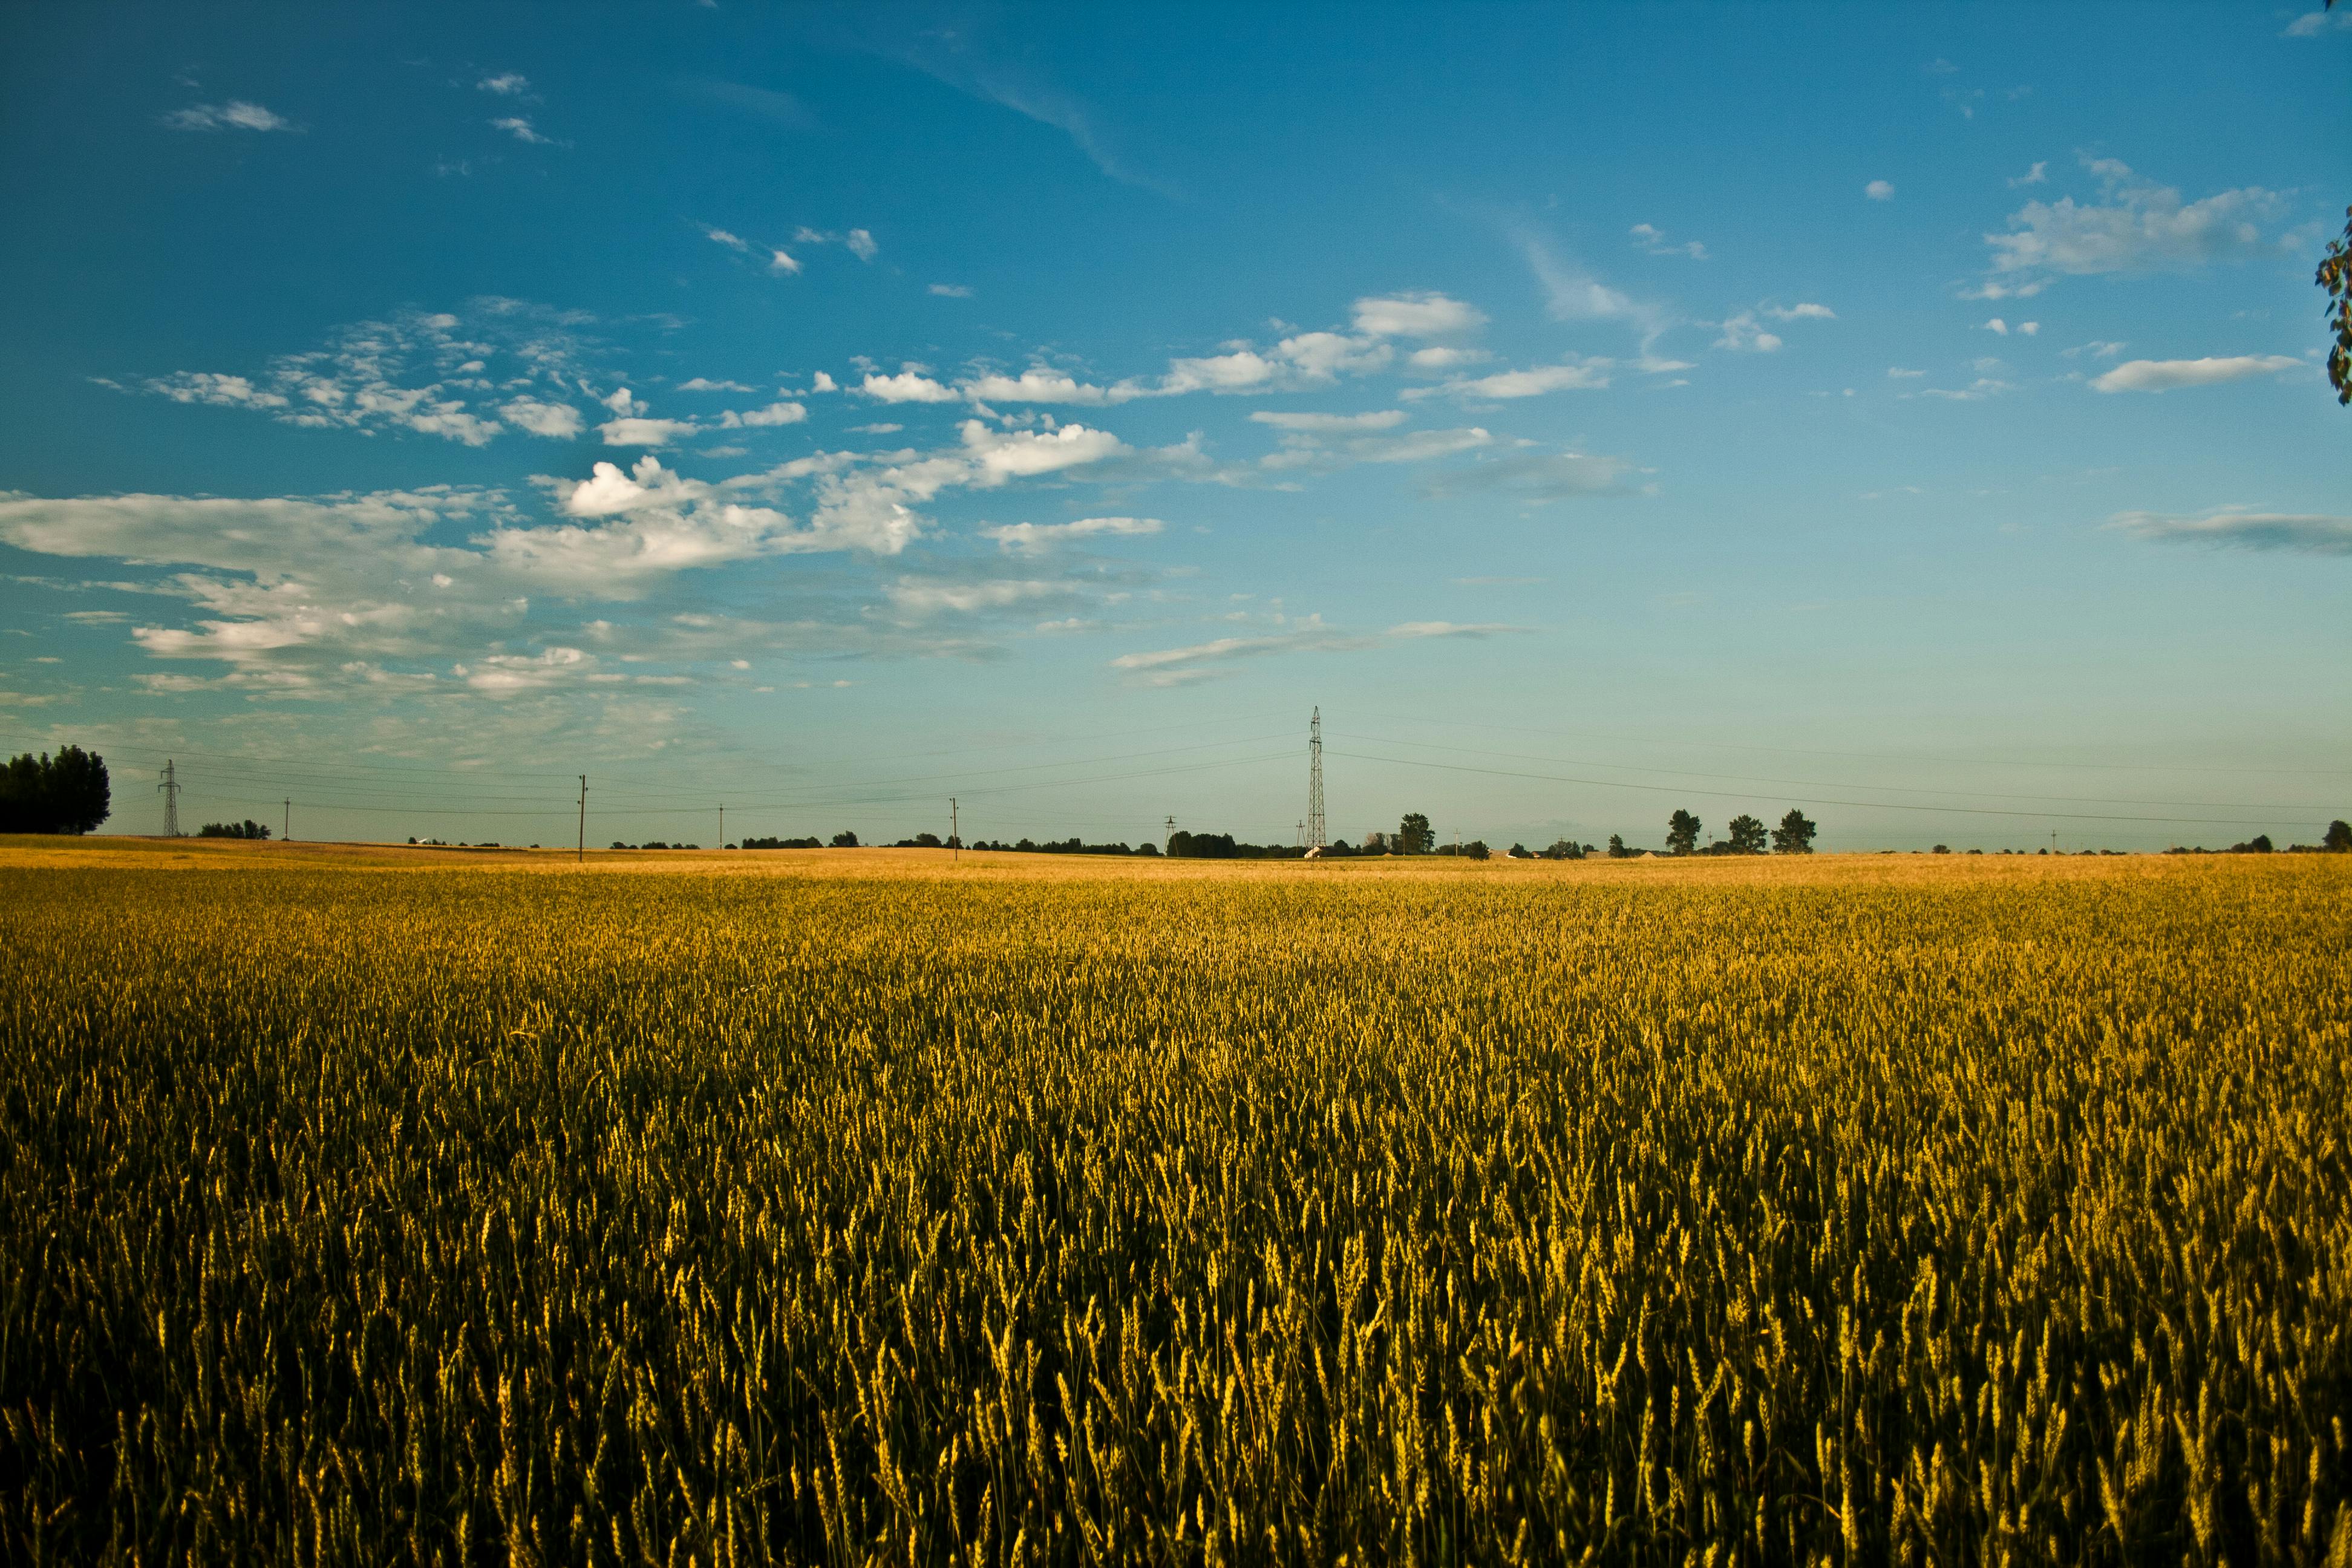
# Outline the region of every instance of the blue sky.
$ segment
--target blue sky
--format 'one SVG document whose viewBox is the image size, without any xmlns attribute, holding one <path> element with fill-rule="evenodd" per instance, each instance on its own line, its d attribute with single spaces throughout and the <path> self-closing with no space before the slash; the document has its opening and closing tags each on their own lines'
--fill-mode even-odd
<svg viewBox="0 0 2352 1568">
<path fill-rule="evenodd" d="M 714 841 L 722 801 L 730 835 L 940 830 L 954 794 L 969 837 L 1152 837 L 1164 821 L 1287 842 L 1304 811 L 1306 715 L 1323 710 L 1332 833 L 1354 839 L 1412 809 L 1466 837 L 1657 840 L 1676 805 L 1709 824 L 1803 804 L 1832 847 L 2305 842 L 2352 805 L 2352 419 L 2326 386 L 2315 260 L 2350 199 L 2352 18 L 2247 6 L 794 8 L 20 8 L 0 57 L 0 721 L 9 752 L 80 741 L 114 765 L 118 831 L 155 831 L 154 770 L 177 758 L 193 820 L 297 810 L 297 837 L 569 839 L 574 774 L 591 774 L 591 837 Z"/>
</svg>

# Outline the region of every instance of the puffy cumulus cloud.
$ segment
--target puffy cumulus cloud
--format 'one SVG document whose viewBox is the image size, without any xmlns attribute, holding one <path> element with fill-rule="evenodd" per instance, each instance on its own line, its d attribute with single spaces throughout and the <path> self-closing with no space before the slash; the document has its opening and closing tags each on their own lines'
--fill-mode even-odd
<svg viewBox="0 0 2352 1568">
<path fill-rule="evenodd" d="M 916 371 L 908 370 L 893 376 L 868 372 L 858 389 L 864 395 L 881 402 L 893 404 L 919 403 L 938 404 L 960 401 L 964 395 L 957 390 Z"/>
<path fill-rule="evenodd" d="M 1513 400 L 1570 390 L 1601 390 L 1611 385 L 1611 373 L 1616 362 L 1606 357 L 1577 358 L 1561 363 L 1504 371 L 1479 377 L 1455 377 L 1435 386 L 1409 388 L 1399 395 L 1409 401 L 1442 395 L 1467 400 Z"/>
<path fill-rule="evenodd" d="M 979 401 L 995 403 L 1034 403 L 1097 405 L 1123 401 L 1136 393 L 1084 383 L 1064 372 L 1034 364 L 1017 376 L 992 374 L 979 375 L 961 384 L 964 394 Z"/>
<path fill-rule="evenodd" d="M 236 130 L 261 132 L 296 132 L 301 128 L 262 106 L 250 101 L 234 100 L 223 104 L 196 104 L 163 115 L 162 123 L 170 129 L 186 132 L 205 132 Z"/>
<path fill-rule="evenodd" d="M 1032 477 L 1100 461 L 1130 450 L 1110 432 L 1069 423 L 1047 431 L 996 431 L 977 419 L 965 421 L 960 429 L 964 449 L 978 468 L 971 483 L 988 488 L 1015 478 Z"/>
<path fill-rule="evenodd" d="M 2283 355 L 2217 357 L 2169 361 L 2138 360 L 2127 362 L 2091 380 L 2090 386 L 2103 394 L 2131 392 L 2160 393 L 2178 388 L 2217 384 L 2306 368 L 2304 361 Z"/>
<path fill-rule="evenodd" d="M 717 380 L 698 376 L 677 385 L 676 390 L 682 393 L 723 392 L 740 394 L 750 394 L 758 390 L 751 385 L 730 380 Z"/>
<path fill-rule="evenodd" d="M 2252 254 L 2263 246 L 2261 224 L 2279 215 L 2286 205 L 2282 195 L 2254 186 L 2228 190 L 2189 203 L 2177 188 L 2158 185 L 2115 159 L 2085 159 L 2083 165 L 2098 182 L 2101 195 L 2094 202 L 2077 203 L 2071 195 L 2053 202 L 2032 201 L 2010 217 L 2010 232 L 1983 236 L 1991 255 L 1990 273 L 1976 297 L 1997 298 L 2029 295 L 2053 276 L 2184 270 Z"/>
<path fill-rule="evenodd" d="M 1425 373 L 1442 373 L 1488 361 L 1492 355 L 1485 350 L 1446 345 L 1431 345 L 1416 350 L 1408 355 L 1406 362 L 1413 370 Z"/>
<path fill-rule="evenodd" d="M 1020 523 L 982 528 L 981 536 L 993 540 L 1008 553 L 1044 554 L 1072 540 L 1100 536 L 1137 536 L 1160 533 L 1164 525 L 1159 519 L 1121 516 L 1082 518 L 1063 524 Z"/>
<path fill-rule="evenodd" d="M 1783 340 L 1777 334 L 1762 328 L 1756 312 L 1751 310 L 1736 313 L 1722 322 L 1721 333 L 1713 345 L 1717 348 L 1738 353 L 1773 353 L 1783 347 Z"/>
<path fill-rule="evenodd" d="M 1829 321 L 1836 319 L 1835 312 L 1828 307 L 1815 302 L 1801 302 L 1792 306 L 1783 307 L 1772 306 L 1763 307 L 1764 313 L 1780 321 L 1816 320 Z"/>
<path fill-rule="evenodd" d="M 770 427 L 802 423 L 806 419 L 806 407 L 798 402 L 778 401 L 761 408 L 739 412 L 730 410 L 722 414 L 719 423 L 723 428 Z"/>
<path fill-rule="evenodd" d="M 1356 333 L 1375 337 L 1444 338 L 1473 332 L 1485 325 L 1487 318 L 1475 308 L 1436 291 L 1411 291 L 1400 294 L 1360 298 L 1353 305 L 1352 319 Z"/>
<path fill-rule="evenodd" d="M 1892 182 L 1883 179 L 1873 179 L 1864 185 L 1864 192 L 1867 199 L 1882 202 L 1892 201 L 1895 195 L 1895 188 Z"/>
<path fill-rule="evenodd" d="M 632 471 L 625 473 L 614 462 L 594 462 L 589 479 L 569 485 L 555 480 L 550 488 L 560 510 L 568 517 L 607 517 L 655 506 L 681 506 L 718 493 L 708 484 L 689 480 L 663 467 L 658 458 L 649 454 L 638 459 Z"/>
<path fill-rule="evenodd" d="M 551 403 L 526 397 L 512 400 L 502 405 L 500 411 L 516 427 L 532 435 L 547 438 L 568 439 L 579 435 L 583 427 L 583 420 L 578 409 L 568 404 Z"/>
<path fill-rule="evenodd" d="M 2352 515 L 2264 512 L 2247 508 L 2230 507 L 2193 515 L 2163 514 L 2147 511 L 2127 511 L 2114 514 L 2104 527 L 2143 541 L 2260 551 L 2284 551 L 2329 555 L 2352 555 Z"/>
</svg>

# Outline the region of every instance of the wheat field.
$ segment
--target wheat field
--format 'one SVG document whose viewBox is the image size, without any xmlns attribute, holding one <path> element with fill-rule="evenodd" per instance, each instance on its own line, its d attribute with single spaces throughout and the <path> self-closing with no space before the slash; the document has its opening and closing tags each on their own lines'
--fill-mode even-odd
<svg viewBox="0 0 2352 1568">
<path fill-rule="evenodd" d="M 0 1554 L 16 1563 L 2352 1563 L 2352 857 L 1181 866 L 889 852 L 563 858 L 241 846 L 92 846 L 12 850 L 0 863 Z"/>
</svg>

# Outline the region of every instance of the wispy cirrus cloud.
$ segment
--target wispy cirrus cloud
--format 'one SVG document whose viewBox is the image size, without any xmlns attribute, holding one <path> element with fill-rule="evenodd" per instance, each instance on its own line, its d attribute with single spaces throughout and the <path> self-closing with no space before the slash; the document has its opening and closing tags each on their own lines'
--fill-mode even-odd
<svg viewBox="0 0 2352 1568">
<path fill-rule="evenodd" d="M 247 100 L 235 100 L 220 104 L 195 104 L 163 115 L 160 121 L 169 129 L 185 132 L 206 132 L 235 130 L 260 132 L 299 132 L 302 128 L 259 104 Z"/>
<path fill-rule="evenodd" d="M 1437 620 L 1404 622 L 1376 633 L 1351 633 L 1324 624 L 1319 616 L 1311 616 L 1265 635 L 1224 637 L 1192 645 L 1119 655 L 1109 665 L 1144 685 L 1165 687 L 1181 685 L 1216 678 L 1241 662 L 1292 653 L 1363 651 L 1403 642 L 1440 638 L 1479 638 L 1523 632 L 1529 629 L 1500 623 L 1460 624 Z"/>
</svg>

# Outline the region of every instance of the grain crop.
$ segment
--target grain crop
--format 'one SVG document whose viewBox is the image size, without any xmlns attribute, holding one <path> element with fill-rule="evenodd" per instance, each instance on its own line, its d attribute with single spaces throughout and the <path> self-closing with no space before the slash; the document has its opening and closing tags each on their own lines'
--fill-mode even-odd
<svg viewBox="0 0 2352 1568">
<path fill-rule="evenodd" d="M 209 853 L 29 853 L 0 867 L 0 1555 L 16 1562 L 392 1563 L 2352 1563 L 2352 858 L 1157 867 L 852 852 L 562 861 L 303 856 L 266 845 Z"/>
</svg>

